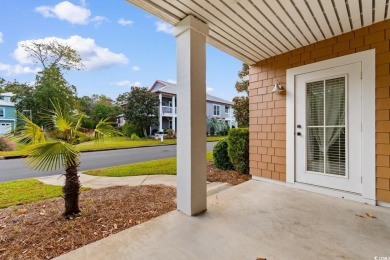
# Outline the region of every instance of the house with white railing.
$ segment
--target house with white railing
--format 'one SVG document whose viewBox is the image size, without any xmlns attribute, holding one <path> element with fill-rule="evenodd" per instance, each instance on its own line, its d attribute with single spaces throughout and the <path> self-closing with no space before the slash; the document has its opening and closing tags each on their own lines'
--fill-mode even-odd
<svg viewBox="0 0 390 260">
<path fill-rule="evenodd" d="M 160 102 L 159 107 L 159 124 L 152 127 L 151 132 L 152 134 L 158 131 L 162 131 L 165 129 L 172 129 L 177 132 L 177 96 L 177 90 L 178 86 L 174 83 L 157 80 L 150 89 L 151 92 L 156 94 L 159 98 Z M 237 127 L 237 123 L 234 116 L 234 111 L 232 107 L 232 102 L 212 95 L 206 94 L 206 113 L 205 118 L 215 118 L 222 119 L 231 127 Z"/>
<path fill-rule="evenodd" d="M 155 133 L 164 131 L 164 129 L 172 129 L 177 133 L 177 117 L 178 113 L 177 108 L 177 90 L 178 86 L 174 83 L 158 80 L 150 87 L 150 92 L 155 93 L 159 98 L 159 110 L 158 114 L 159 118 L 159 124 L 152 126 L 149 130 L 149 134 L 153 135 Z M 232 102 L 212 95 L 206 94 L 206 113 L 205 118 L 216 118 L 224 120 L 230 127 L 237 127 L 237 122 L 234 116 L 234 110 L 232 107 Z M 125 122 L 124 115 L 122 114 L 117 117 L 118 126 L 122 126 Z"/>
</svg>

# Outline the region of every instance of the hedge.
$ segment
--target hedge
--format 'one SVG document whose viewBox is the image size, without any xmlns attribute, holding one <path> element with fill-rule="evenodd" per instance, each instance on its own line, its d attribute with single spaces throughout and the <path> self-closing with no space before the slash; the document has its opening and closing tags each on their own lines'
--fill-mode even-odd
<svg viewBox="0 0 390 260">
<path fill-rule="evenodd" d="M 226 138 L 221 140 L 214 146 L 213 150 L 213 154 L 214 164 L 217 168 L 225 170 L 230 170 L 234 168 L 232 164 L 228 155 L 228 144 Z"/>
<path fill-rule="evenodd" d="M 237 170 L 242 173 L 249 173 L 249 128 L 231 128 L 228 134 L 228 155 L 233 166 Z"/>
</svg>

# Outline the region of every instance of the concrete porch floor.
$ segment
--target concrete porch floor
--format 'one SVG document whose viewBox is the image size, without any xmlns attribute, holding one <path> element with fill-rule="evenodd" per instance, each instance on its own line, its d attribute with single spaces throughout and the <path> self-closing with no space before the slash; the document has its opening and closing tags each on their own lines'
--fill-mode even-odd
<svg viewBox="0 0 390 260">
<path fill-rule="evenodd" d="M 174 211 L 142 224 L 86 246 L 62 256 L 57 259 L 198 259 L 254 259 L 258 258 L 277 259 L 375 259 L 374 257 L 390 257 L 390 208 L 377 207 L 286 187 L 252 180 L 208 197 L 208 211 L 196 217 L 189 217 L 178 211 Z M 366 213 L 373 215 L 377 218 L 367 218 Z"/>
</svg>

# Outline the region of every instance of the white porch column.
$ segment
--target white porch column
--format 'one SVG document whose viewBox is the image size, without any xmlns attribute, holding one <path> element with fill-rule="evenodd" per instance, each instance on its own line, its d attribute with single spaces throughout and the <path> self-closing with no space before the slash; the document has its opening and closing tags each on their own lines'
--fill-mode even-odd
<svg viewBox="0 0 390 260">
<path fill-rule="evenodd" d="M 178 123 L 178 127 L 180 131 L 177 142 L 177 209 L 188 215 L 195 215 L 207 209 L 206 164 L 206 64 L 206 37 L 208 34 L 208 25 L 190 15 L 177 24 L 174 29 L 174 33 L 177 39 L 177 98 L 179 101 L 177 109 Z"/>
<path fill-rule="evenodd" d="M 163 112 L 162 109 L 162 93 L 160 93 L 159 96 L 159 102 L 160 100 L 159 109 L 159 130 L 160 132 L 163 131 L 162 124 L 162 116 Z"/>
<path fill-rule="evenodd" d="M 172 128 L 174 131 L 175 133 L 176 131 L 176 115 L 177 117 L 175 110 L 175 98 L 177 97 L 173 96 L 172 97 L 172 116 L 173 114 L 172 119 Z"/>
</svg>

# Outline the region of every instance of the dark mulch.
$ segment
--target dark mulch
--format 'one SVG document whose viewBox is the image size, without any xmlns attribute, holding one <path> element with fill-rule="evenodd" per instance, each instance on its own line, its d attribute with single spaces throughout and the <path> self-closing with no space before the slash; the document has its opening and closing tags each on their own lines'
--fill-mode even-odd
<svg viewBox="0 0 390 260">
<path fill-rule="evenodd" d="M 237 171 L 233 170 L 223 170 L 216 168 L 214 164 L 212 162 L 208 162 L 207 171 L 207 181 L 212 182 L 226 182 L 232 185 L 237 185 L 247 181 L 251 179 L 251 175 L 247 174 L 241 174 Z"/>
<path fill-rule="evenodd" d="M 50 199 L 18 206 L 14 206 L 0 210 L 0 259 L 50 259 L 83 246 L 171 211 L 176 208 L 176 188 L 160 185 L 131 187 L 127 186 L 119 186 L 108 188 L 92 190 L 84 192 L 80 195 L 80 203 L 82 211 L 81 216 L 71 220 L 66 220 L 61 217 L 64 207 L 63 198 Z M 207 170 L 207 180 L 211 182 L 227 182 L 236 185 L 251 179 L 250 175 L 240 173 L 236 171 L 228 171 L 217 169 L 212 163 L 208 163 Z"/>
</svg>

